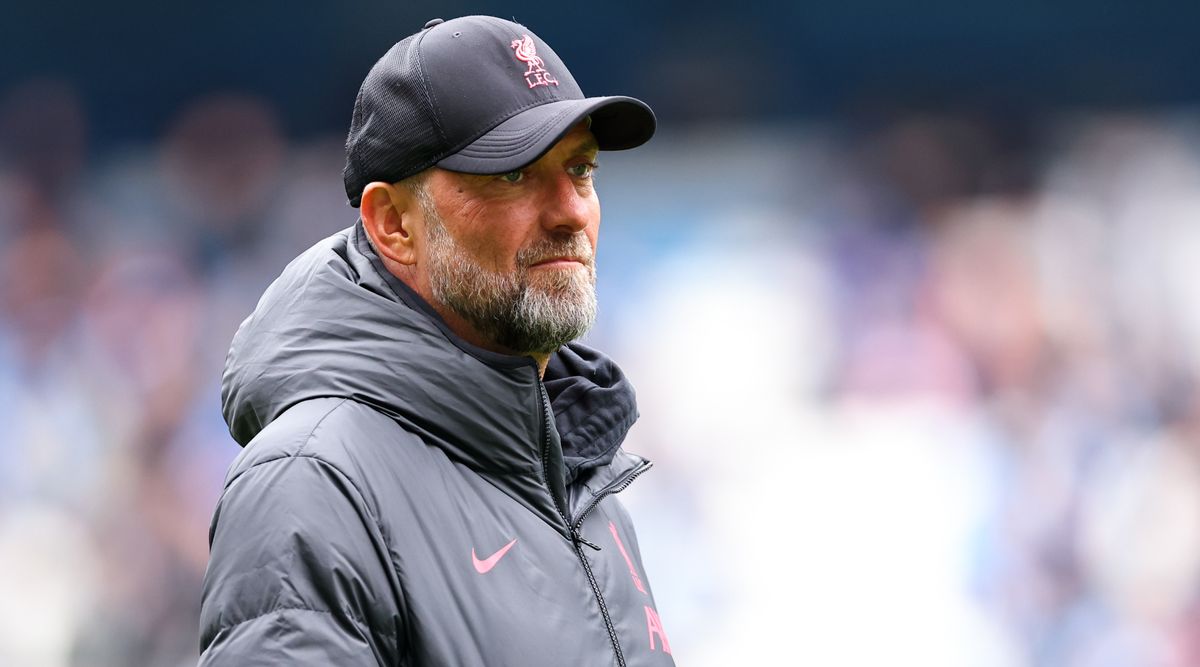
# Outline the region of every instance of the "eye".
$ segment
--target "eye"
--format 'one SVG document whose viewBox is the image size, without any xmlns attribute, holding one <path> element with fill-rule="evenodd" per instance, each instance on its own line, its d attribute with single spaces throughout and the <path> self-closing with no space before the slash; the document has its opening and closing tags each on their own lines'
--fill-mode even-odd
<svg viewBox="0 0 1200 667">
<path fill-rule="evenodd" d="M 589 162 L 585 162 L 569 167 L 567 170 L 570 175 L 577 178 L 588 178 L 592 177 L 594 171 L 598 166 L 597 164 Z"/>
<path fill-rule="evenodd" d="M 521 181 L 524 175 L 522 171 L 516 170 L 500 175 L 500 179 L 508 183 L 517 183 Z"/>
</svg>

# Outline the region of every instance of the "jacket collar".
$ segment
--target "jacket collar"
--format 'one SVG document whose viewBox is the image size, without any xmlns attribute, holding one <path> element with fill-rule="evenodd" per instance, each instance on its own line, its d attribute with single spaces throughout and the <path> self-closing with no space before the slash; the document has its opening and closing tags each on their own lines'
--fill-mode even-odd
<svg viewBox="0 0 1200 667">
<path fill-rule="evenodd" d="M 322 241 L 293 261 L 266 291 L 254 312 L 241 324 L 230 349 L 222 384 L 223 411 L 235 440 L 244 445 L 287 408 L 309 398 L 339 396 L 372 405 L 472 469 L 496 475 L 540 476 L 542 465 L 543 412 L 536 363 L 530 358 L 499 354 L 474 346 L 454 334 L 428 303 L 385 269 L 370 246 L 360 223 Z M 585 471 L 609 464 L 638 414 L 633 389 L 618 367 L 603 354 L 574 342 L 555 354 L 546 371 L 545 387 L 553 412 L 551 444 L 561 445 L 562 474 L 569 481 Z"/>
</svg>

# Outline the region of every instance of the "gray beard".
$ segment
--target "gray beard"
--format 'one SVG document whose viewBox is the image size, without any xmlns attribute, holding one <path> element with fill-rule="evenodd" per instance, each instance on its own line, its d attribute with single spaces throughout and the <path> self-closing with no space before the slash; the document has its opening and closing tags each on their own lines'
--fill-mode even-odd
<svg viewBox="0 0 1200 667">
<path fill-rule="evenodd" d="M 596 316 L 595 272 L 590 246 L 583 235 L 563 236 L 557 241 L 548 239 L 518 252 L 513 273 L 497 273 L 479 265 L 471 254 L 454 240 L 431 205 L 424 210 L 430 245 L 430 278 L 433 297 L 473 326 L 481 335 L 502 347 L 519 354 L 551 353 L 563 345 L 582 336 L 591 328 Z M 546 270 L 531 276 L 528 267 L 544 259 L 565 254 L 589 258 L 584 270 Z"/>
</svg>

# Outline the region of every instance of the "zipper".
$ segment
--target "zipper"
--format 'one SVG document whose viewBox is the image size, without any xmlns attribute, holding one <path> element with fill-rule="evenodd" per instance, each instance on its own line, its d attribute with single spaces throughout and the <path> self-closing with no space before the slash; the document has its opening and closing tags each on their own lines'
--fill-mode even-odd
<svg viewBox="0 0 1200 667">
<path fill-rule="evenodd" d="M 544 385 L 539 376 L 537 380 L 542 407 L 543 430 L 540 445 L 540 452 L 543 480 L 549 492 L 556 511 L 563 520 L 565 526 L 570 530 L 570 524 L 562 509 L 565 505 L 565 500 L 559 499 L 555 493 L 554 488 L 549 479 L 548 464 L 551 422 L 552 417 L 549 405 L 549 400 Z"/>
<path fill-rule="evenodd" d="M 617 660 L 619 667 L 626 667 L 626 665 L 616 632 L 611 619 L 609 612 L 594 575 L 583 551 L 582 545 L 578 538 L 578 533 L 572 528 L 572 535 L 575 539 L 574 548 L 584 570 L 599 605 L 605 625 L 609 635 Z"/>
<path fill-rule="evenodd" d="M 620 492 L 630 485 L 634 479 L 651 467 L 650 462 L 645 462 L 639 466 L 628 472 L 617 482 L 611 483 L 595 495 L 583 511 L 579 513 L 575 523 L 570 525 L 570 531 L 575 540 L 574 546 L 599 604 L 620 667 L 626 666 L 617 636 L 598 584 L 583 551 L 581 546 L 585 544 L 598 552 L 600 547 L 586 540 L 580 532 L 584 519 L 605 497 Z"/>
<path fill-rule="evenodd" d="M 643 461 L 642 463 L 627 472 L 620 478 L 614 481 L 594 494 L 590 502 L 578 515 L 572 526 L 573 531 L 578 532 L 587 516 L 606 497 L 620 492 L 629 486 L 639 476 L 651 468 L 653 464 L 649 461 Z"/>
<path fill-rule="evenodd" d="M 584 544 L 598 551 L 600 547 L 584 539 L 578 530 L 585 516 L 597 505 L 603 497 L 624 489 L 640 472 L 648 468 L 648 464 L 634 470 L 625 477 L 621 483 L 611 485 L 595 496 L 588 506 L 581 514 L 576 524 L 572 524 L 561 509 L 565 504 L 565 499 L 561 505 L 549 480 L 548 471 L 548 463 L 551 421 L 552 417 L 547 394 L 544 385 L 539 376 L 537 380 L 542 404 L 543 431 L 540 451 L 543 477 L 552 499 L 552 503 L 568 529 L 572 545 L 581 564 L 599 606 L 619 667 L 627 667 L 612 620 L 598 583 L 583 550 Z"/>
</svg>

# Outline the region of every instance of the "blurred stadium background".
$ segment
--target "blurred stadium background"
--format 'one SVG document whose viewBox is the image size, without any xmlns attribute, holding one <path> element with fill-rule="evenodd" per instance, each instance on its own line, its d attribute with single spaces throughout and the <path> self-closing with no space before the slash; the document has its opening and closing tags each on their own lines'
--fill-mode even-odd
<svg viewBox="0 0 1200 667">
<path fill-rule="evenodd" d="M 658 468 L 626 493 L 679 665 L 1200 666 L 1200 46 L 1200 3 L 1048 3 L 983 1 L 740 6 L 726 2 L 513 5 L 504 3 L 29 3 L 6 7 L 0 45 L 0 664 L 38 667 L 194 664 L 208 522 L 227 466 L 237 452 L 218 412 L 219 373 L 232 332 L 285 262 L 314 241 L 355 221 L 341 191 L 341 147 L 358 83 L 378 55 L 430 18 L 488 12 L 522 21 L 555 46 L 588 94 L 631 93 L 659 111 L 661 133 L 644 149 L 602 156 L 601 319 L 590 340 L 620 361 L 639 389 L 642 418 L 626 446 L 656 460 Z"/>
</svg>

